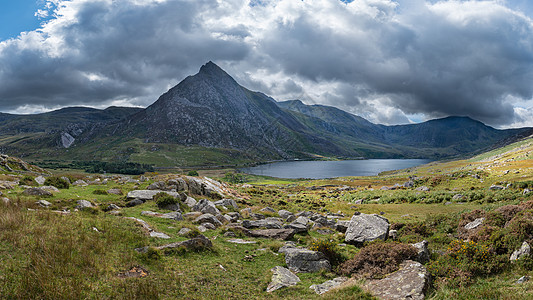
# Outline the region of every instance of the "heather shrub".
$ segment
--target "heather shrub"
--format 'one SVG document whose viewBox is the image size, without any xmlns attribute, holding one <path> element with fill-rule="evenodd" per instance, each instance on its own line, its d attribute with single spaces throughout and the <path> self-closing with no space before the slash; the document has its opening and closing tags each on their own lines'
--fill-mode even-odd
<svg viewBox="0 0 533 300">
<path fill-rule="evenodd" d="M 19 181 L 19 185 L 35 186 L 39 185 L 37 183 L 34 179 L 34 177 L 28 175 L 24 175 Z"/>
<path fill-rule="evenodd" d="M 161 193 L 156 194 L 153 198 L 158 206 L 159 208 L 164 207 L 178 203 L 178 200 L 174 197 L 166 193 L 162 192 L 159 192 Z"/>
<path fill-rule="evenodd" d="M 353 274 L 357 277 L 372 278 L 379 278 L 394 271 L 398 270 L 399 265 L 402 261 L 416 258 L 417 254 L 417 249 L 410 245 L 393 242 L 378 242 L 369 245 L 363 248 L 351 259 L 339 266 L 339 272 L 345 275 Z"/>
<path fill-rule="evenodd" d="M 64 179 L 60 177 L 55 176 L 53 177 L 49 177 L 45 180 L 44 185 L 53 186 L 59 189 L 68 189 L 70 185 L 69 182 Z"/>
<path fill-rule="evenodd" d="M 94 189 L 93 194 L 98 195 L 108 195 L 108 192 L 106 190 L 98 189 L 96 190 L 95 191 Z"/>
<path fill-rule="evenodd" d="M 505 221 L 506 222 L 510 221 L 515 215 L 523 210 L 524 210 L 524 208 L 518 205 L 506 205 L 496 209 L 495 211 L 501 213 L 501 214 Z"/>
</svg>

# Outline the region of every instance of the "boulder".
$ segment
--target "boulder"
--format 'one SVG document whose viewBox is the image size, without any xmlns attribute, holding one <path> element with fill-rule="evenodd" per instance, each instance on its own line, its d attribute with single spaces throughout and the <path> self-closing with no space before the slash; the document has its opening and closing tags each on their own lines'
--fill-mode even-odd
<svg viewBox="0 0 533 300">
<path fill-rule="evenodd" d="M 249 229 L 256 228 L 281 229 L 283 224 L 278 218 L 267 218 L 263 220 L 245 220 L 242 222 L 242 226 Z"/>
<path fill-rule="evenodd" d="M 227 218 L 229 222 L 237 222 L 240 218 L 241 220 L 241 215 L 237 212 L 230 212 L 226 214 L 225 213 L 226 220 Z"/>
<path fill-rule="evenodd" d="M 48 191 L 52 193 L 56 193 L 61 191 L 57 188 L 53 186 L 41 186 L 40 188 L 44 190 Z"/>
<path fill-rule="evenodd" d="M 325 293 L 332 289 L 339 287 L 342 284 L 348 280 L 348 278 L 344 277 L 338 277 L 331 280 L 329 280 L 321 284 L 315 284 L 310 286 L 310 289 L 314 290 L 316 293 L 320 295 Z"/>
<path fill-rule="evenodd" d="M 430 260 L 430 253 L 428 247 L 428 243 L 426 240 L 422 240 L 424 241 L 418 243 L 412 244 L 411 245 L 417 249 L 417 256 L 416 261 L 420 262 L 420 263 L 424 264 Z"/>
<path fill-rule="evenodd" d="M 223 199 L 215 202 L 214 201 L 215 206 L 223 206 L 227 208 L 231 208 L 238 209 L 238 206 L 234 199 Z"/>
<path fill-rule="evenodd" d="M 200 212 L 188 212 L 190 213 L 186 213 L 182 216 L 186 219 L 189 220 L 193 220 L 202 215 L 202 213 Z"/>
<path fill-rule="evenodd" d="M 123 195 L 123 193 L 121 189 L 111 189 L 107 190 L 108 195 L 109 194 L 118 195 Z"/>
<path fill-rule="evenodd" d="M 460 194 L 455 194 L 452 198 L 452 200 L 460 200 L 464 198 L 464 195 Z"/>
<path fill-rule="evenodd" d="M 178 233 L 178 235 L 183 236 L 185 236 L 189 234 L 192 230 L 192 229 L 185 227 L 184 227 L 180 229 Z"/>
<path fill-rule="evenodd" d="M 294 214 L 286 210 L 280 210 L 279 209 L 278 214 L 285 222 L 291 222 L 295 220 L 296 218 Z"/>
<path fill-rule="evenodd" d="M 23 191 L 24 196 L 25 195 L 38 196 L 50 196 L 54 195 L 50 192 L 46 190 L 39 188 L 29 188 Z"/>
<path fill-rule="evenodd" d="M 465 225 L 464 228 L 467 230 L 471 230 L 476 228 L 482 225 L 485 219 L 486 218 L 478 218 L 473 221 Z"/>
<path fill-rule="evenodd" d="M 390 226 L 388 220 L 385 218 L 376 214 L 368 215 L 370 214 L 359 214 L 352 217 L 346 231 L 345 240 L 348 243 L 356 243 L 356 244 L 379 239 L 385 240 L 387 238 L 389 227 Z"/>
<path fill-rule="evenodd" d="M 43 185 L 44 184 L 46 180 L 45 177 L 41 176 L 39 176 L 34 179 L 39 185 Z"/>
<path fill-rule="evenodd" d="M 183 191 L 188 190 L 188 186 L 186 182 L 183 178 L 175 178 L 177 179 L 172 179 L 167 181 L 167 185 L 170 186 L 171 186 L 177 190 L 175 191 Z"/>
<path fill-rule="evenodd" d="M 267 217 L 265 215 L 256 213 L 251 213 L 249 214 L 250 218 L 251 218 L 255 220 L 263 220 Z"/>
<path fill-rule="evenodd" d="M 201 199 L 197 204 L 192 207 L 193 212 L 194 211 L 201 212 L 205 214 L 208 213 L 213 215 L 217 215 L 221 212 L 216 208 L 214 203 L 206 199 Z"/>
<path fill-rule="evenodd" d="M 267 207 L 263 208 L 259 211 L 261 212 L 266 213 L 276 213 L 276 212 L 273 208 Z"/>
<path fill-rule="evenodd" d="M 77 186 L 88 186 L 88 183 L 86 181 L 82 180 L 77 180 L 73 183 L 72 184 L 72 185 Z"/>
<path fill-rule="evenodd" d="M 140 200 L 144 202 L 151 200 L 152 200 L 155 195 L 161 192 L 164 192 L 168 194 L 173 197 L 178 198 L 179 194 L 175 192 L 171 192 L 159 190 L 132 190 L 134 191 L 130 191 L 127 195 L 127 199 L 136 199 Z"/>
<path fill-rule="evenodd" d="M 404 299 L 423 300 L 429 284 L 429 274 L 425 267 L 421 263 L 408 260 L 402 263 L 399 270 L 391 274 L 380 280 L 375 280 L 367 281 L 363 287 L 375 296 L 381 299 Z"/>
<path fill-rule="evenodd" d="M 216 217 L 211 214 L 207 213 L 196 218 L 193 222 L 193 223 L 198 224 L 209 223 L 215 226 L 215 227 L 219 227 L 223 225 Z"/>
<path fill-rule="evenodd" d="M 489 188 L 489 190 L 503 190 L 504 188 L 503 186 L 499 185 L 491 185 Z"/>
<path fill-rule="evenodd" d="M 248 230 L 244 231 L 245 234 L 251 237 L 264 238 L 270 239 L 287 240 L 291 239 L 294 236 L 295 232 L 293 229 L 263 229 L 259 230 Z"/>
<path fill-rule="evenodd" d="M 214 225 L 210 223 L 203 223 L 199 226 L 201 226 L 209 230 L 214 230 L 216 229 L 215 225 Z"/>
<path fill-rule="evenodd" d="M 271 269 L 273 273 L 271 281 L 266 290 L 269 293 L 284 287 L 295 286 L 301 280 L 296 275 L 291 272 L 286 268 L 279 266 L 277 266 Z"/>
<path fill-rule="evenodd" d="M 187 196 L 186 196 L 185 200 L 182 201 L 190 208 L 194 207 L 197 203 L 197 202 L 194 198 Z"/>
<path fill-rule="evenodd" d="M 414 190 L 418 191 L 422 191 L 427 192 L 431 190 L 426 186 L 421 186 L 419 187 L 418 187 Z"/>
<path fill-rule="evenodd" d="M 165 214 L 149 211 L 142 211 L 141 214 L 143 216 L 160 217 L 158 218 L 170 219 L 178 221 L 180 221 L 185 220 L 180 212 L 176 212 L 164 213 Z"/>
<path fill-rule="evenodd" d="M 165 182 L 159 181 L 151 184 L 145 189 L 150 190 L 166 190 L 166 186 Z"/>
<path fill-rule="evenodd" d="M 36 202 L 36 204 L 42 207 L 47 207 L 51 206 L 51 203 L 45 200 L 40 200 Z"/>
<path fill-rule="evenodd" d="M 184 248 L 188 250 L 196 251 L 205 249 L 212 248 L 212 243 L 209 239 L 202 235 L 198 235 L 197 237 L 185 241 L 177 242 L 157 247 L 153 247 L 158 250 L 168 250 L 178 248 Z M 146 252 L 148 249 L 148 247 L 143 247 L 145 248 L 136 249 L 140 252 Z"/>
<path fill-rule="evenodd" d="M 89 208 L 93 208 L 94 207 L 92 203 L 86 200 L 78 200 L 77 203 L 78 205 L 75 207 L 80 210 L 81 210 Z"/>
<path fill-rule="evenodd" d="M 297 233 L 304 233 L 308 231 L 308 227 L 304 225 L 299 223 L 296 223 L 292 222 L 294 223 L 284 225 L 283 228 L 290 229 L 296 230 L 294 231 Z"/>
<path fill-rule="evenodd" d="M 330 271 L 331 267 L 330 263 L 327 259 L 323 253 L 306 249 L 294 249 L 287 252 L 285 259 L 288 267 L 290 270 L 299 273 L 309 273 L 318 272 L 322 270 Z"/>
<path fill-rule="evenodd" d="M 109 204 L 107 208 L 105 210 L 107 211 L 120 210 L 120 207 L 115 204 Z"/>
<path fill-rule="evenodd" d="M 521 259 L 530 255 L 531 250 L 530 246 L 527 242 L 523 242 L 523 243 L 519 249 L 513 252 L 510 258 L 510 261 L 515 261 Z"/>
<path fill-rule="evenodd" d="M 131 207 L 143 204 L 144 202 L 142 200 L 138 199 L 136 199 L 129 201 L 126 205 L 127 207 Z"/>
</svg>

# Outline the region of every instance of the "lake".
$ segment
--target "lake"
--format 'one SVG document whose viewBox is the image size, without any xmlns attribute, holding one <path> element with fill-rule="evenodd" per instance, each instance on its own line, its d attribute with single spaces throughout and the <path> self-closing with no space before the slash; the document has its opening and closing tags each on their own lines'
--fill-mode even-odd
<svg viewBox="0 0 533 300">
<path fill-rule="evenodd" d="M 271 163 L 248 168 L 241 169 L 241 171 L 248 174 L 269 176 L 280 178 L 290 178 L 294 179 L 299 178 L 319 179 L 340 177 L 353 176 L 373 176 L 377 175 L 381 172 L 408 168 L 432 162 L 428 159 L 369 159 L 367 160 L 354 160 L 332 161 L 292 161 Z"/>
</svg>

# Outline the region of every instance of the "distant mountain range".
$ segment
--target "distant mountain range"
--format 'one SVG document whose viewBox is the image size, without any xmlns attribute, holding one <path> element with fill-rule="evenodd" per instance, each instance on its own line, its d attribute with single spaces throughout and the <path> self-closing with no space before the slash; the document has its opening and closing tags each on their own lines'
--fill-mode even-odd
<svg viewBox="0 0 533 300">
<path fill-rule="evenodd" d="M 508 143 L 533 133 L 531 128 L 498 130 L 466 117 L 449 117 L 416 124 L 389 126 L 374 124 L 362 118 L 333 107 L 318 105 L 306 105 L 298 100 L 279 102 L 264 94 L 251 91 L 240 85 L 223 70 L 213 63 L 209 62 L 200 68 L 199 74 L 188 77 L 164 94 L 155 102 L 145 109 L 137 108 L 111 107 L 104 110 L 73 107 L 42 114 L 28 115 L 0 114 L 0 151 L 7 154 L 26 158 L 33 161 L 69 161 L 74 160 L 129 161 L 154 164 L 158 166 L 180 166 L 245 164 L 251 162 L 300 158 L 304 159 L 324 157 L 349 158 L 430 158 L 437 159 L 478 153 L 497 144 Z"/>
</svg>

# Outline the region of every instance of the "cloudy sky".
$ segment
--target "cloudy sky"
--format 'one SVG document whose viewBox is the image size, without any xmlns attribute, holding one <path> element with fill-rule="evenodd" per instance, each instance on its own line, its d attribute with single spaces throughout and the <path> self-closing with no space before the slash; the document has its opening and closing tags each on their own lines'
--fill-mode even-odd
<svg viewBox="0 0 533 300">
<path fill-rule="evenodd" d="M 465 1 L 407 0 L 127 0 L 0 0 L 0 112 L 36 113 L 73 105 L 103 108 L 111 105 L 146 106 L 157 100 L 158 96 L 187 76 L 196 73 L 201 65 L 211 60 L 223 68 L 241 84 L 250 89 L 263 92 L 279 100 L 300 99 L 309 104 L 332 105 L 382 124 L 402 124 L 451 115 L 469 116 L 498 128 L 533 126 L 533 2 L 525 0 Z"/>
</svg>

